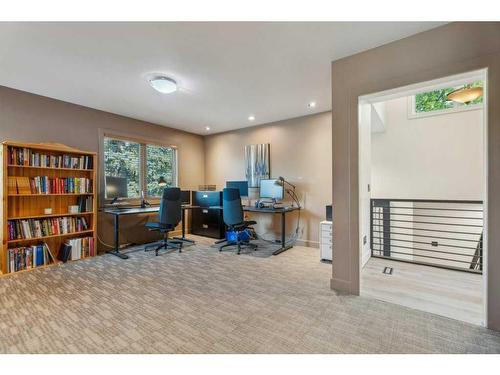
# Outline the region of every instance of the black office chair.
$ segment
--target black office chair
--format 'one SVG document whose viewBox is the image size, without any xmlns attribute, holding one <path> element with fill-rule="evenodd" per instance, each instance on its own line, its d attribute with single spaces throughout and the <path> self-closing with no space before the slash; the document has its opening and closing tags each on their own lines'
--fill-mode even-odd
<svg viewBox="0 0 500 375">
<path fill-rule="evenodd" d="M 230 231 L 242 231 L 257 223 L 254 221 L 245 221 L 239 189 L 233 188 L 225 188 L 223 191 L 223 220 Z M 236 241 L 228 241 L 223 245 L 219 247 L 219 251 L 226 247 L 233 246 L 237 246 L 237 254 L 240 254 L 242 247 L 246 246 L 257 250 L 257 245 L 249 242 L 249 240 L 243 241 L 238 238 Z"/>
<path fill-rule="evenodd" d="M 181 221 L 182 210 L 181 205 L 181 190 L 178 188 L 164 188 L 162 195 L 159 210 L 159 222 L 148 222 L 144 225 L 151 231 L 158 231 L 164 235 L 163 239 L 159 245 L 157 244 L 153 246 L 146 246 L 144 251 L 152 251 L 154 247 L 155 256 L 158 256 L 159 250 L 163 248 L 167 249 L 171 248 L 178 249 L 180 253 L 182 250 L 182 241 L 174 240 L 169 240 L 168 237 L 169 232 L 173 231 Z"/>
</svg>

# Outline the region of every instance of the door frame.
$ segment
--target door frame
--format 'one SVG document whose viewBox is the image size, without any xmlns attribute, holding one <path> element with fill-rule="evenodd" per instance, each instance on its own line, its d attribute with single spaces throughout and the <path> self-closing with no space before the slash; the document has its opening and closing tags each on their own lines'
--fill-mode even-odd
<svg viewBox="0 0 500 375">
<path fill-rule="evenodd" d="M 482 275 L 483 291 L 483 326 L 487 326 L 488 318 L 488 210 L 488 159 L 488 67 L 483 69 L 475 70 L 447 76 L 441 78 L 424 81 L 373 93 L 358 96 L 358 113 L 362 105 L 377 103 L 399 98 L 410 96 L 422 91 L 423 88 L 430 90 L 441 87 L 445 84 L 448 86 L 454 86 L 475 80 L 483 80 L 483 103 L 484 103 L 482 120 L 483 142 L 483 271 Z M 361 181 L 361 176 L 362 170 L 360 167 L 363 154 L 362 143 L 360 142 L 361 126 L 361 117 L 358 116 L 357 123 L 358 153 L 358 181 Z M 358 230 L 360 235 L 363 233 L 362 206 L 361 184 L 359 184 L 358 201 L 359 212 L 358 223 Z M 357 294 L 359 295 L 361 291 L 361 275 L 363 264 L 362 254 L 363 248 L 363 241 L 359 240 L 359 259 L 358 263 L 359 269 L 359 289 Z"/>
</svg>

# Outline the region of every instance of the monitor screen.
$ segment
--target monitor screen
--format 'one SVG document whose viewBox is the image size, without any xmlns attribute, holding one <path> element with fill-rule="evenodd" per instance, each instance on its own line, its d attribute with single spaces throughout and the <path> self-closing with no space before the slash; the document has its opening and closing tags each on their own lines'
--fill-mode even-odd
<svg viewBox="0 0 500 375">
<path fill-rule="evenodd" d="M 267 198 L 279 200 L 283 200 L 284 194 L 284 189 L 283 185 L 280 180 L 276 179 L 266 179 L 260 181 L 260 198 Z"/>
<path fill-rule="evenodd" d="M 181 203 L 187 205 L 189 205 L 191 202 L 191 191 L 189 190 L 181 190 Z"/>
<path fill-rule="evenodd" d="M 240 193 L 240 197 L 248 197 L 248 182 L 246 181 L 227 181 L 226 184 L 226 188 L 234 188 L 239 189 Z"/>
<path fill-rule="evenodd" d="M 109 199 L 120 198 L 124 198 L 128 197 L 127 178 L 121 177 L 117 177 L 105 176 L 106 194 L 106 198 Z"/>
</svg>

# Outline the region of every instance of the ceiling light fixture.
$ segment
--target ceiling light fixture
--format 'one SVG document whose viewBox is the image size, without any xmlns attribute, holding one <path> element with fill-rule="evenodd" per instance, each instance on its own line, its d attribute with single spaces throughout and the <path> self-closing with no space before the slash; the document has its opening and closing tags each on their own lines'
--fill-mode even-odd
<svg viewBox="0 0 500 375">
<path fill-rule="evenodd" d="M 308 103 L 308 108 L 315 108 L 316 106 L 316 102 L 312 101 L 313 102 Z"/>
<path fill-rule="evenodd" d="M 467 87 L 465 86 L 452 92 L 447 95 L 447 99 L 458 103 L 467 104 L 482 96 L 483 94 L 483 87 Z"/>
<path fill-rule="evenodd" d="M 212 130 L 211 129 L 209 126 L 205 126 L 205 130 L 208 131 Z"/>
<path fill-rule="evenodd" d="M 174 92 L 177 91 L 177 85 L 176 81 L 170 78 L 162 76 L 158 76 L 149 80 L 150 85 L 157 91 L 164 94 L 169 94 Z"/>
<path fill-rule="evenodd" d="M 248 117 L 249 122 L 250 121 L 254 121 L 255 120 L 255 116 L 251 115 Z"/>
</svg>

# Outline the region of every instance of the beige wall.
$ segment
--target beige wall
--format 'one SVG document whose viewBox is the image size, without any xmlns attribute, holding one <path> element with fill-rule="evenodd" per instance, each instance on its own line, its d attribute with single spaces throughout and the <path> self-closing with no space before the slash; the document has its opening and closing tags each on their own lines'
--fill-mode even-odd
<svg viewBox="0 0 500 375">
<path fill-rule="evenodd" d="M 500 188 L 500 23 L 453 23 L 337 61 L 332 63 L 332 109 L 333 169 L 333 201 L 336 218 L 334 228 L 334 256 L 331 287 L 359 295 L 360 274 L 359 243 L 358 120 L 358 100 L 359 96 L 479 69 L 488 68 L 488 138 L 487 142 L 489 163 L 486 169 L 488 176 L 488 237 L 486 241 L 488 252 L 486 261 L 487 285 L 487 326 L 500 331 L 500 241 L 500 197 L 497 193 Z"/>
<path fill-rule="evenodd" d="M 453 112 L 430 116 L 408 117 L 408 97 L 403 97 L 385 102 L 385 131 L 371 134 L 371 197 L 376 198 L 469 200 L 482 200 L 484 191 L 484 177 L 483 110 L 479 109 Z"/>
<path fill-rule="evenodd" d="M 304 208 L 301 219 L 301 228 L 303 232 L 299 237 L 303 240 L 302 244 L 318 246 L 318 230 L 319 222 L 325 219 L 325 206 L 331 202 L 331 112 L 287 120 L 206 137 L 205 143 L 206 159 L 206 184 L 216 184 L 218 189 L 223 188 L 227 180 L 245 180 L 244 146 L 248 144 L 271 143 L 271 177 L 282 176 L 296 186 Z M 270 238 L 275 235 L 278 221 L 277 215 L 273 220 L 272 215 L 261 214 L 256 218 L 259 224 L 256 228 L 259 234 L 267 233 Z M 287 221 L 287 234 L 295 229 L 296 221 L 296 214 Z M 254 192 L 254 198 L 258 195 L 258 188 Z"/>
<path fill-rule="evenodd" d="M 129 135 L 172 144 L 178 146 L 179 174 L 179 183 L 182 188 L 189 189 L 196 189 L 198 185 L 204 183 L 204 137 L 153 124 L 48 98 L 0 86 L 0 140 L 12 140 L 26 142 L 56 142 L 89 151 L 99 151 L 99 129 L 106 129 Z M 141 242 L 152 237 L 141 227 L 147 220 L 147 216 L 141 217 L 134 217 L 130 216 L 121 221 L 122 242 Z M 99 213 L 99 236 L 106 243 L 112 243 L 112 233 L 111 218 Z"/>
</svg>

